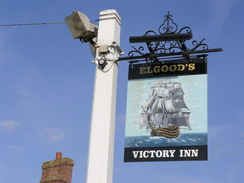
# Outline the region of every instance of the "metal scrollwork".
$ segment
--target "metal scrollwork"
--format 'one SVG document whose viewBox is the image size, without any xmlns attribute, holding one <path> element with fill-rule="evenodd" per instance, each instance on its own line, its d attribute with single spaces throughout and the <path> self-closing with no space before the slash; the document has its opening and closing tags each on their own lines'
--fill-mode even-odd
<svg viewBox="0 0 244 183">
<path fill-rule="evenodd" d="M 192 31 L 190 27 L 187 26 L 182 28 L 179 30 L 179 33 L 192 33 Z"/>
<path fill-rule="evenodd" d="M 178 25 L 175 23 L 174 22 L 172 18 L 172 16 L 169 12 L 168 10 L 168 14 L 164 16 L 165 18 L 163 24 L 160 25 L 158 29 L 158 32 L 161 34 L 176 33 L 178 29 Z"/>
<path fill-rule="evenodd" d="M 133 46 L 131 47 L 135 50 L 130 51 L 128 54 L 129 57 L 134 57 L 135 56 L 134 53 L 136 53 L 143 56 L 144 55 L 147 53 L 143 53 L 144 49 L 143 45 L 142 47 L 141 45 L 138 49 Z"/>
<path fill-rule="evenodd" d="M 132 46 L 133 50 L 128 53 L 128 56 L 132 58 L 138 56 L 143 56 L 145 59 L 145 61 L 158 61 L 158 59 L 155 55 L 159 54 L 163 55 L 164 54 L 171 55 L 169 54 L 179 53 L 184 56 L 185 55 L 189 55 L 190 51 L 203 50 L 208 49 L 208 45 L 203 41 L 206 39 L 203 39 L 199 42 L 195 41 L 197 40 L 192 41 L 192 45 L 190 46 L 193 48 L 187 48 L 186 40 L 164 41 L 158 41 L 146 42 L 146 49 L 142 46 L 139 46 L 139 48 Z M 147 31 L 144 35 L 145 36 L 153 36 L 171 34 L 183 34 L 192 33 L 192 31 L 190 27 L 186 26 L 182 28 L 178 31 L 178 26 L 173 20 L 172 16 L 168 11 L 168 14 L 164 16 L 165 20 L 164 18 L 163 24 L 160 25 L 158 29 L 158 35 L 155 31 L 151 30 Z M 150 52 L 146 52 L 146 50 L 149 51 Z"/>
<path fill-rule="evenodd" d="M 192 45 L 195 47 L 191 48 L 191 51 L 197 50 L 200 46 L 201 47 L 203 51 L 204 50 L 208 49 L 208 45 L 205 43 L 203 43 L 205 39 L 203 39 L 198 43 L 196 40 L 192 41 Z"/>
</svg>

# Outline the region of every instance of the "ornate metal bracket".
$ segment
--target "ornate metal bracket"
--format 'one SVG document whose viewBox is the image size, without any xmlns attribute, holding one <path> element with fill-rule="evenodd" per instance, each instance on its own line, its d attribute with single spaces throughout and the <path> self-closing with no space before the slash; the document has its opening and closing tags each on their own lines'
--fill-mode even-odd
<svg viewBox="0 0 244 183">
<path fill-rule="evenodd" d="M 208 49 L 208 44 L 204 43 L 205 39 L 203 39 L 200 41 L 193 40 L 191 43 L 191 46 L 188 46 L 186 40 L 176 39 L 168 41 L 152 41 L 146 42 L 146 50 L 144 46 L 140 46 L 137 48 L 133 46 L 132 45 L 133 50 L 128 53 L 128 57 L 121 58 L 118 60 L 127 60 L 144 59 L 140 61 L 153 62 L 158 61 L 163 58 L 166 57 L 171 57 L 176 55 L 180 55 L 186 58 L 190 58 L 191 54 L 205 53 L 210 52 L 222 51 L 224 50 L 219 48 L 217 49 Z M 152 30 L 147 31 L 143 36 L 144 38 L 148 36 L 156 36 L 160 35 L 162 36 L 167 35 L 192 34 L 192 31 L 190 27 L 186 26 L 180 29 L 179 29 L 177 24 L 176 24 L 172 18 L 172 16 L 168 11 L 168 14 L 164 16 L 165 20 L 164 18 L 163 24 L 160 25 L 158 29 L 158 33 Z"/>
</svg>

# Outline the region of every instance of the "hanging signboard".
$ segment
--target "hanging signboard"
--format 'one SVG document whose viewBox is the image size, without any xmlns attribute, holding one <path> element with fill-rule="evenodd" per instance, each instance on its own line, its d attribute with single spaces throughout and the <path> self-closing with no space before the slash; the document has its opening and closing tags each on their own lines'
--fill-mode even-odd
<svg viewBox="0 0 244 183">
<path fill-rule="evenodd" d="M 182 60 L 168 61 L 164 63 L 159 62 L 129 65 L 129 75 L 127 99 L 125 147 L 124 162 L 152 161 L 175 161 L 198 160 L 207 160 L 207 63 L 206 58 L 196 58 L 191 60 Z"/>
</svg>

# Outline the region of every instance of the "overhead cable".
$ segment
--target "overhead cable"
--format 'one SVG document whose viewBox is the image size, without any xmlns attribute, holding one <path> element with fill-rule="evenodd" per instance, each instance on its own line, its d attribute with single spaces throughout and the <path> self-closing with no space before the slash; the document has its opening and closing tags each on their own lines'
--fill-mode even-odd
<svg viewBox="0 0 244 183">
<path fill-rule="evenodd" d="M 56 24 L 66 24 L 63 22 L 51 22 L 47 23 L 36 23 L 22 24 L 0 24 L 0 26 L 3 26 L 1 27 L 6 26 L 6 27 L 9 26 L 28 26 L 37 25 L 41 25 Z"/>
</svg>

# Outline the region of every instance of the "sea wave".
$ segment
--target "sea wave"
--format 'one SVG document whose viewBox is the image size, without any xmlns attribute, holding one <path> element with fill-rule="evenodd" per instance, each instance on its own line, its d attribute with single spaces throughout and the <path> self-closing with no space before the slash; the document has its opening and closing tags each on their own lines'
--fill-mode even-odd
<svg viewBox="0 0 244 183">
<path fill-rule="evenodd" d="M 207 133 L 196 133 L 192 134 L 182 134 L 177 138 L 171 139 L 164 137 L 160 137 L 140 136 L 135 136 L 125 137 L 125 147 L 150 147 L 169 146 L 186 146 L 203 145 L 207 145 Z"/>
</svg>

